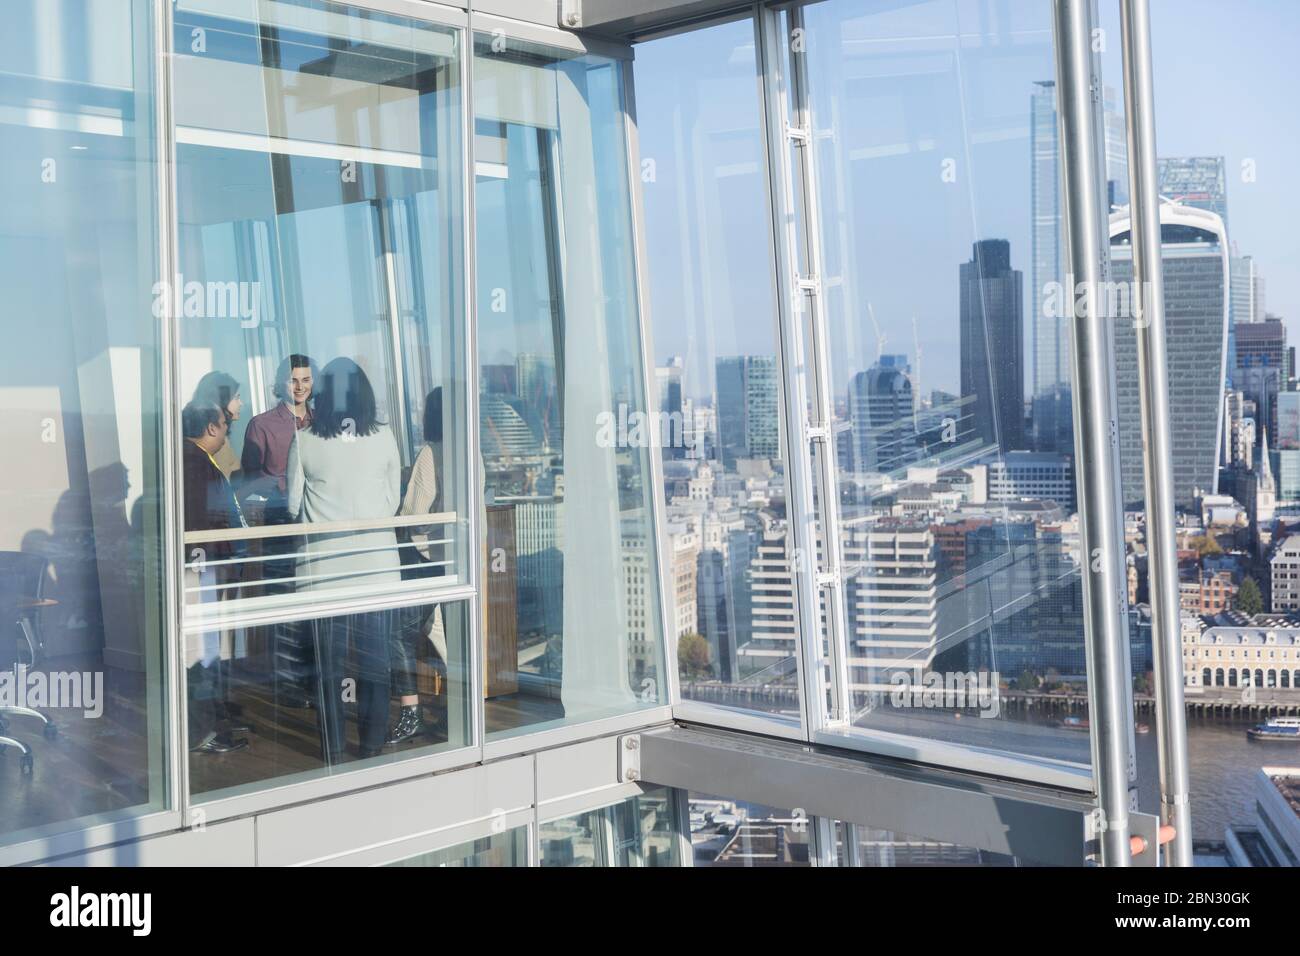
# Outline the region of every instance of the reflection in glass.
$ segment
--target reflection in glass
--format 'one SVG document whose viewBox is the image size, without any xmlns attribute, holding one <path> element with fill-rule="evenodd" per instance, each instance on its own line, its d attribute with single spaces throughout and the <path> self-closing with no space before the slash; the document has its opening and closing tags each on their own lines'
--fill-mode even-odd
<svg viewBox="0 0 1300 956">
<path fill-rule="evenodd" d="M 528 831 L 526 827 L 520 827 L 447 848 L 422 854 L 386 865 L 392 867 L 514 867 L 527 866 L 527 841 Z"/>
<path fill-rule="evenodd" d="M 539 833 L 541 866 L 560 867 L 665 867 L 678 865 L 676 836 L 673 825 L 672 794 L 668 789 L 656 788 L 628 799 L 620 803 L 542 824 Z"/>
<path fill-rule="evenodd" d="M 1052 303 L 1024 285 L 1031 262 L 1035 281 L 1052 282 L 1060 222 L 1057 184 L 1041 115 L 1050 100 L 1054 60 L 1048 7 L 1014 7 L 996 28 L 986 25 L 975 3 L 918 3 L 899 10 L 864 11 L 859 4 L 831 0 L 802 7 L 822 226 L 823 268 L 848 627 L 846 642 L 855 725 L 1086 765 L 1089 741 L 1046 709 L 1027 706 L 1045 689 L 1086 690 L 1073 447 L 1068 419 L 1069 385 L 1056 318 L 1047 311 Z"/>
<path fill-rule="evenodd" d="M 636 423 L 644 414 L 644 371 L 641 367 L 620 62 L 478 36 L 474 62 L 480 435 L 485 494 L 484 621 L 488 734 L 502 735 L 634 711 L 665 701 L 655 547 L 651 531 L 648 444 Z"/>
<path fill-rule="evenodd" d="M 661 449 L 667 517 L 664 573 L 670 573 L 682 697 L 798 720 L 799 707 L 795 655 L 795 622 L 787 546 L 785 470 L 781 446 L 782 425 L 764 161 L 752 22 L 744 20 L 650 42 L 638 48 L 636 62 L 640 148 L 655 173 L 643 183 L 655 356 L 656 409 L 665 431 Z"/>
<path fill-rule="evenodd" d="M 1023 865 L 1016 857 L 961 845 L 857 825 L 853 827 L 836 820 L 834 828 L 838 865 L 878 868 L 916 867 L 1010 867 Z M 846 834 L 852 836 L 852 844 L 845 842 Z"/>
<path fill-rule="evenodd" d="M 174 45 L 179 253 L 177 274 L 158 283 L 176 316 L 181 344 L 179 399 L 196 418 L 222 412 L 225 424 L 196 422 L 186 438 L 186 613 L 191 620 L 227 618 L 238 611 L 299 606 L 321 589 L 336 597 L 364 597 L 437 578 L 440 585 L 464 583 L 466 493 L 465 416 L 460 130 L 462 103 L 455 32 L 407 18 L 360 12 L 326 2 L 246 4 L 227 0 L 182 0 L 176 5 Z M 298 629 L 285 625 L 276 636 L 285 666 L 303 684 L 312 670 Z"/>
<path fill-rule="evenodd" d="M 267 628 L 230 628 L 187 634 L 186 645 L 190 658 L 198 661 L 188 669 L 191 791 L 209 800 L 251 791 L 267 784 L 297 782 L 354 768 L 359 761 L 378 763 L 467 746 L 470 740 L 468 604 L 464 601 L 362 612 L 301 622 L 301 636 L 317 664 L 310 696 L 293 697 L 271 661 L 274 648 Z M 419 721 L 402 736 L 402 694 L 416 695 Z M 227 748 L 200 747 L 213 733 Z"/>
<path fill-rule="evenodd" d="M 811 865 L 812 821 L 802 812 L 779 810 L 745 801 L 691 793 L 689 805 L 690 830 L 695 867 L 801 867 Z"/>
<path fill-rule="evenodd" d="M 175 131 L 177 143 L 178 271 L 157 287 L 170 300 L 181 342 L 180 388 L 185 532 L 184 584 L 191 762 L 195 793 L 244 787 L 276 777 L 325 770 L 389 752 L 468 743 L 460 712 L 466 678 L 463 608 L 457 604 L 367 611 L 363 601 L 417 588 L 423 592 L 465 583 L 467 493 L 465 416 L 460 64 L 455 31 L 403 17 L 362 12 L 319 0 L 249 4 L 225 0 L 180 0 L 175 11 Z M 327 599 L 363 602 L 353 614 L 306 621 L 303 611 Z M 236 614 L 272 611 L 277 623 L 240 628 Z"/>
<path fill-rule="evenodd" d="M 150 305 L 158 241 L 151 3 L 123 1 L 91 4 L 61 0 L 20 0 L 6 5 L 0 40 L 0 265 L 5 341 L 0 357 L 0 435 L 6 463 L 0 483 L 0 844 L 161 808 L 165 797 L 162 543 L 159 326 Z"/>
</svg>

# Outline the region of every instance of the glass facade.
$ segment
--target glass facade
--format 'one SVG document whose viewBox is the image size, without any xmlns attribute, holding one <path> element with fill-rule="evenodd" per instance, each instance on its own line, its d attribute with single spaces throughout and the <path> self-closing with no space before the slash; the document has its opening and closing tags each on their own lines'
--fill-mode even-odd
<svg viewBox="0 0 1300 956">
<path fill-rule="evenodd" d="M 622 60 L 577 54 L 491 34 L 475 36 L 475 184 L 480 443 L 485 505 L 484 573 L 487 734 L 496 738 L 644 709 L 668 702 L 656 573 L 658 549 L 652 526 L 649 444 L 645 441 L 646 392 L 640 338 L 624 116 Z"/>
<path fill-rule="evenodd" d="M 519 827 L 444 849 L 432 851 L 384 865 L 391 867 L 424 868 L 459 867 L 481 868 L 526 866 L 528 857 L 527 849 L 528 831 L 526 827 Z"/>
<path fill-rule="evenodd" d="M 796 625 L 790 563 L 793 550 L 788 524 L 779 353 L 762 119 L 752 19 L 741 20 L 643 44 L 635 62 L 653 343 L 666 517 L 664 567 L 674 603 L 669 619 L 674 630 L 682 698 L 799 724 Z"/>
<path fill-rule="evenodd" d="M 159 262 L 158 143 L 153 122 L 158 95 L 153 73 L 151 4 L 142 1 L 95 4 L 33 0 L 9 6 L 0 45 L 5 77 L 0 85 L 0 273 L 5 291 L 6 346 L 0 353 L 0 428 L 7 460 L 0 488 L 0 753 L 0 844 L 161 809 L 169 796 L 164 716 L 168 681 L 165 652 L 164 519 L 163 348 L 150 305 Z"/>
<path fill-rule="evenodd" d="M 679 865 L 673 809 L 674 796 L 670 790 L 660 788 L 650 790 L 613 805 L 542 823 L 539 830 L 540 865 L 544 867 L 669 867 Z"/>
<path fill-rule="evenodd" d="M 1009 7 L 1007 24 L 985 25 L 975 3 L 921 3 L 885 11 L 829 0 L 801 8 L 801 19 L 782 22 L 800 43 L 785 45 L 789 73 L 806 76 L 806 106 L 816 174 L 827 377 L 830 383 L 835 480 L 845 633 L 839 636 L 847 675 L 850 730 L 925 738 L 976 750 L 1009 752 L 1065 767 L 1089 763 L 1088 738 L 1022 705 L 1040 688 L 1086 687 L 1077 519 L 1069 502 L 1034 496 L 1030 488 L 993 493 L 989 475 L 1010 475 L 1009 456 L 1033 447 L 1026 409 L 1027 360 L 1037 360 L 1026 336 L 1024 275 L 1031 261 L 1033 189 L 1052 190 L 1050 181 L 1030 175 L 1042 153 L 1032 134 L 1045 80 L 1056 75 L 1049 6 Z M 1007 30 L 1018 37 L 1013 51 L 998 39 Z M 1057 470 L 1065 469 L 1072 447 L 1059 455 Z"/>
<path fill-rule="evenodd" d="M 0 433 L 13 451 L 0 498 L 0 862 L 178 852 L 293 865 L 356 861 L 399 867 L 604 866 L 1014 865 L 1034 858 L 999 831 L 951 844 L 664 785 L 641 771 L 674 747 L 651 734 L 715 735 L 677 746 L 784 747 L 836 773 L 866 768 L 862 751 L 911 761 L 897 794 L 958 768 L 1009 780 L 1009 828 L 1038 799 L 1055 826 L 1091 800 L 1089 723 L 1039 703 L 1088 698 L 1078 512 L 1089 475 L 1074 462 L 1062 326 L 1036 313 L 1061 300 L 1031 287 L 1062 266 L 1055 62 L 1049 7 L 1013 4 L 990 22 L 979 2 L 771 4 L 636 44 L 459 7 L 403 0 L 17 0 L 0 39 L 0 244 L 10 334 L 0 362 Z M 1176 474 L 1216 470 L 1204 423 L 1225 349 L 1227 242 L 1175 231 L 1165 248 L 1171 327 L 1186 331 L 1196 362 L 1171 347 L 1171 375 L 1198 430 L 1175 433 Z M 1140 427 L 1133 382 L 1120 388 L 1121 431 Z M 1122 168 L 1114 111 L 1104 119 L 1108 171 Z M 721 759 L 708 788 L 744 774 Z M 761 757 L 797 775 L 785 751 Z"/>
</svg>

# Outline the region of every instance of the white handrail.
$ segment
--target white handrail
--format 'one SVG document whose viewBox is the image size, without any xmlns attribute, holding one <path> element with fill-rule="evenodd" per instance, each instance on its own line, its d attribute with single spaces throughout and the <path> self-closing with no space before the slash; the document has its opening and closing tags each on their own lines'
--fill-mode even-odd
<svg viewBox="0 0 1300 956">
<path fill-rule="evenodd" d="M 243 540 L 256 540 L 283 537 L 307 536 L 354 532 L 404 527 L 415 527 L 453 523 L 458 519 L 455 512 L 441 512 L 415 515 L 398 515 L 386 518 L 372 519 L 352 519 L 340 521 L 230 528 L 185 532 L 183 541 L 186 545 Z"/>
</svg>

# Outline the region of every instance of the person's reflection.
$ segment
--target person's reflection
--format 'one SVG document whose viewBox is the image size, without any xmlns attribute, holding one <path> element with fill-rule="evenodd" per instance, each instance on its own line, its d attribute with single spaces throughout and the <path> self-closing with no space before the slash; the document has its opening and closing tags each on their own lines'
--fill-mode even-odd
<svg viewBox="0 0 1300 956">
<path fill-rule="evenodd" d="M 229 481 L 213 457 L 226 444 L 230 421 L 224 407 L 215 403 L 191 403 L 182 410 L 184 515 L 186 531 L 222 530 L 247 526 Z M 233 736 L 248 729 L 241 727 L 219 730 L 219 722 L 225 714 L 218 673 L 222 656 L 222 632 L 212 631 L 187 640 L 186 651 L 190 750 L 197 753 L 225 753 L 246 748 L 249 741 Z M 219 599 L 222 585 L 239 581 L 241 564 L 215 563 L 244 556 L 245 542 L 238 540 L 205 542 L 195 548 L 187 547 L 187 560 L 198 560 L 197 577 L 205 601 Z"/>
<path fill-rule="evenodd" d="M 316 591 L 360 586 L 384 587 L 402 580 L 393 527 L 365 528 L 392 519 L 397 510 L 400 484 L 400 460 L 396 439 L 386 423 L 379 420 L 374 390 L 363 370 L 349 358 L 336 358 L 323 369 L 317 386 L 313 421 L 309 427 L 296 432 L 286 469 L 288 512 L 307 523 L 352 522 L 363 525 L 362 529 L 309 535 L 297 568 L 298 589 Z M 374 612 L 314 622 L 319 669 L 322 735 L 326 760 L 332 764 L 342 759 L 345 741 L 342 704 L 356 699 L 361 757 L 375 756 L 382 749 L 388 724 L 390 669 L 387 612 Z M 344 680 L 349 644 L 356 673 L 355 681 Z"/>
<path fill-rule="evenodd" d="M 310 357 L 292 353 L 279 364 L 272 393 L 279 400 L 274 408 L 253 417 L 246 428 L 241 459 L 243 481 L 240 492 L 252 524 L 287 525 L 292 521 L 287 508 L 286 474 L 289 455 L 296 433 L 312 424 L 311 398 L 318 371 Z M 311 706 L 313 655 L 310 631 L 302 621 L 287 621 L 268 628 L 277 704 L 299 708 Z M 279 594 L 291 591 L 295 565 L 294 555 L 303 543 L 296 535 L 263 539 L 262 548 L 265 559 L 261 564 L 264 594 Z"/>
<path fill-rule="evenodd" d="M 446 643 L 440 606 L 431 609 L 418 607 L 399 611 L 403 626 L 394 629 L 391 652 L 394 665 L 393 688 L 400 701 L 401 709 L 397 723 L 390 729 L 386 743 L 393 746 L 413 737 L 425 730 L 418 692 L 417 659 L 420 640 L 429 639 L 442 662 L 446 664 Z M 425 441 L 413 464 L 399 515 L 434 514 L 442 510 L 442 390 L 437 386 L 426 397 L 423 431 Z M 402 551 L 403 576 L 407 578 L 438 576 L 444 573 L 442 545 L 432 542 L 440 536 L 441 526 L 411 528 Z"/>
</svg>

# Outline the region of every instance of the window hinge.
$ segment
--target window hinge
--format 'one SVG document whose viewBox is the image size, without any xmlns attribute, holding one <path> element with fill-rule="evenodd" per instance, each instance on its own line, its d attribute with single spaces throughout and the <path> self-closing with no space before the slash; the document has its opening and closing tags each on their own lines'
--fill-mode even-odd
<svg viewBox="0 0 1300 956">
<path fill-rule="evenodd" d="M 809 130 L 805 127 L 791 125 L 787 123 L 786 128 L 786 133 L 787 139 L 798 146 L 805 146 L 809 141 L 810 137 Z"/>
<path fill-rule="evenodd" d="M 821 295 L 821 281 L 818 275 L 814 274 L 807 276 L 800 276 L 796 278 L 796 288 L 801 292 L 810 295 Z"/>
<path fill-rule="evenodd" d="M 818 572 L 816 576 L 817 587 L 824 588 L 838 587 L 841 579 L 839 571 L 833 569 L 825 571 Z"/>
<path fill-rule="evenodd" d="M 805 433 L 806 437 L 809 442 L 830 442 L 831 434 L 830 428 L 826 425 L 816 425 L 808 422 L 805 427 Z"/>
</svg>

